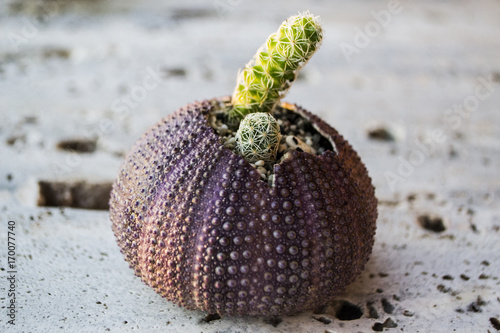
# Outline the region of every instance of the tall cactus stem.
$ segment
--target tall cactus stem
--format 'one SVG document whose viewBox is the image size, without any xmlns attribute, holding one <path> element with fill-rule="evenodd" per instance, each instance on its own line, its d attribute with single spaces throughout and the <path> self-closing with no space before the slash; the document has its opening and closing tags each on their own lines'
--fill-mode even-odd
<svg viewBox="0 0 500 333">
<path fill-rule="evenodd" d="M 278 31 L 269 36 L 266 43 L 260 47 L 252 60 L 239 72 L 236 85 L 231 102 L 232 106 L 228 112 L 229 122 L 238 124 L 248 113 L 263 112 L 271 113 L 280 100 L 286 93 L 291 84 L 297 77 L 299 71 L 317 50 L 322 39 L 322 29 L 316 17 L 306 12 L 289 18 L 283 22 Z"/>
</svg>

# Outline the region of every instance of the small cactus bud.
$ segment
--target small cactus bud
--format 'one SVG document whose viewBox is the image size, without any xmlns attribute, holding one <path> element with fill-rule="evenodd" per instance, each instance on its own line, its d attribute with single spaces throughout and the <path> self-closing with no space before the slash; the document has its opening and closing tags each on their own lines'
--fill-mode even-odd
<svg viewBox="0 0 500 333">
<path fill-rule="evenodd" d="M 273 116 L 267 113 L 253 113 L 246 116 L 241 122 L 238 130 L 236 134 L 236 143 L 237 151 L 248 161 L 252 163 L 261 160 L 265 162 L 275 162 L 277 152 L 281 139 L 280 128 Z"/>
<path fill-rule="evenodd" d="M 315 17 L 307 13 L 291 17 L 282 23 L 278 31 L 270 36 L 267 41 L 257 52 L 253 60 L 240 71 L 232 100 L 232 107 L 228 112 L 230 123 L 236 123 L 250 113 L 259 112 L 266 112 L 270 113 L 279 102 L 297 76 L 300 69 L 310 58 L 317 49 L 322 39 L 322 30 Z"/>
</svg>

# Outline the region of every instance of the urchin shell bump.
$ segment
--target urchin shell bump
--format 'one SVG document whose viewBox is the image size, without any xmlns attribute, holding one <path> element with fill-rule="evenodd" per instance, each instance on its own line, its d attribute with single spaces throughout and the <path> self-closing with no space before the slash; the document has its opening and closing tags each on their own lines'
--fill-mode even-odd
<svg viewBox="0 0 500 333">
<path fill-rule="evenodd" d="M 110 213 L 113 229 L 125 258 L 138 276 L 165 298 L 183 307 L 227 315 L 276 315 L 291 314 L 314 308 L 331 300 L 359 275 L 370 255 L 374 240 L 377 203 L 370 177 L 357 154 L 338 132 L 316 116 L 295 105 L 283 106 L 292 109 L 311 123 L 336 148 L 321 155 L 313 155 L 303 152 L 293 152 L 291 157 L 274 166 L 275 182 L 273 186 L 261 180 L 258 172 L 243 158 L 223 146 L 219 137 L 209 125 L 205 116 L 215 108 L 214 100 L 189 104 L 162 120 L 143 135 L 128 154 L 111 192 Z"/>
</svg>

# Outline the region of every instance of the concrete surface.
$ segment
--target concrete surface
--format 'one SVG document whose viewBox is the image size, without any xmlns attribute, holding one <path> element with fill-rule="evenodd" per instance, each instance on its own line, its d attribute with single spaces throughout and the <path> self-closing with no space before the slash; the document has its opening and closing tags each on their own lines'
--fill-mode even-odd
<svg viewBox="0 0 500 333">
<path fill-rule="evenodd" d="M 187 1 L 182 2 L 47 0 L 43 1 L 0 1 L 0 208 L 0 275 L 0 330 L 11 332 L 129 332 L 371 332 L 376 330 L 414 332 L 497 332 L 500 328 L 500 176 L 500 1 L 467 1 L 297 1 L 254 2 L 241 0 Z M 261 43 L 288 16 L 306 8 L 321 16 L 325 32 L 325 42 L 285 98 L 321 115 L 349 139 L 365 161 L 374 181 L 380 202 L 377 236 L 373 254 L 363 274 L 333 303 L 320 310 L 283 318 L 226 318 L 210 320 L 201 312 L 183 310 L 162 299 L 135 277 L 120 254 L 111 230 L 107 211 L 99 208 L 127 150 L 150 125 L 190 101 L 231 94 L 238 68 L 247 62 Z M 15 326 L 8 324 L 9 284 L 7 241 L 8 221 L 15 221 L 16 309 Z M 76 206 L 72 208 L 37 206 L 50 204 Z"/>
</svg>

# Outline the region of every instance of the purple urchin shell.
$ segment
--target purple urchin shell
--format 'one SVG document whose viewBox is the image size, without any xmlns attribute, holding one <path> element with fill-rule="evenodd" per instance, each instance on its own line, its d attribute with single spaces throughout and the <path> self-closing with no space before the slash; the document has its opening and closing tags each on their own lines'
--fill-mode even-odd
<svg viewBox="0 0 500 333">
<path fill-rule="evenodd" d="M 282 104 L 312 123 L 313 127 L 331 142 L 336 151 L 327 151 L 321 156 L 295 151 L 290 158 L 274 166 L 275 182 L 273 187 L 261 180 L 258 172 L 243 158 L 224 147 L 205 117 L 216 105 L 213 100 L 189 104 L 161 121 L 142 136 L 128 155 L 111 193 L 110 214 L 113 229 L 122 252 L 137 276 L 167 299 L 183 307 L 226 315 L 282 315 L 312 309 L 331 300 L 359 275 L 370 255 L 374 240 L 377 204 L 371 180 L 364 165 L 357 154 L 338 132 L 316 116 L 295 105 Z"/>
</svg>

